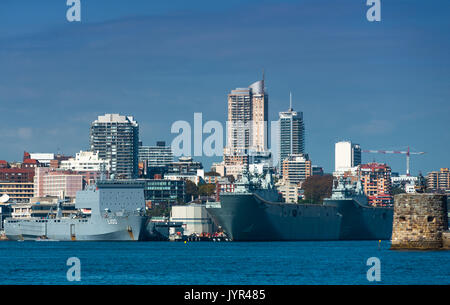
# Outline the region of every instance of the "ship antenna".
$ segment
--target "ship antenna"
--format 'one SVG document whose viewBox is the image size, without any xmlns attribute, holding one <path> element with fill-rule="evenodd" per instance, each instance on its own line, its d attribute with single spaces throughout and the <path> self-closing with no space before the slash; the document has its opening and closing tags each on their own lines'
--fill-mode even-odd
<svg viewBox="0 0 450 305">
<path fill-rule="evenodd" d="M 63 202 L 62 200 L 58 200 L 57 205 L 57 211 L 56 218 L 61 218 L 62 216 L 62 202 Z"/>
</svg>

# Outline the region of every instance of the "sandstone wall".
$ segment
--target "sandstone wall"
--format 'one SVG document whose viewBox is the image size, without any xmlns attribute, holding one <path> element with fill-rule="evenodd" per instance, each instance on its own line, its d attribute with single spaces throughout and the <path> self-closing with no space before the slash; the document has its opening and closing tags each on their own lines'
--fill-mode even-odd
<svg viewBox="0 0 450 305">
<path fill-rule="evenodd" d="M 443 234 L 448 228 L 447 200 L 445 195 L 437 194 L 427 194 L 418 193 L 414 194 L 399 194 L 394 197 L 394 214 L 392 240 L 391 249 L 438 249 L 443 247 Z"/>
</svg>

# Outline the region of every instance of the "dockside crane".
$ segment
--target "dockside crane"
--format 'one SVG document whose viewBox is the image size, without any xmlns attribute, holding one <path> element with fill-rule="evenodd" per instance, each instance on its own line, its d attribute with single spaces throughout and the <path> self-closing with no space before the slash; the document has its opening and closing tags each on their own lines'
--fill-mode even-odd
<svg viewBox="0 0 450 305">
<path fill-rule="evenodd" d="M 410 155 L 422 155 L 426 153 L 424 152 L 411 152 L 409 147 L 408 145 L 407 151 L 401 151 L 381 150 L 360 150 L 363 152 L 372 153 L 391 154 L 405 154 L 406 156 L 406 175 L 409 176 L 410 176 Z"/>
</svg>

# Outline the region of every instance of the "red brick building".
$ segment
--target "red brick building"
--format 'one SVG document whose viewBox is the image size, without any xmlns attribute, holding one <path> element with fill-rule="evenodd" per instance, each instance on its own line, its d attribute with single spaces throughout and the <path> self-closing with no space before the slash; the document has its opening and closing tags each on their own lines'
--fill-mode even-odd
<svg viewBox="0 0 450 305">
<path fill-rule="evenodd" d="M 34 175 L 35 173 L 35 169 L 33 168 L 0 168 L 0 181 L 5 182 L 33 182 Z"/>
</svg>

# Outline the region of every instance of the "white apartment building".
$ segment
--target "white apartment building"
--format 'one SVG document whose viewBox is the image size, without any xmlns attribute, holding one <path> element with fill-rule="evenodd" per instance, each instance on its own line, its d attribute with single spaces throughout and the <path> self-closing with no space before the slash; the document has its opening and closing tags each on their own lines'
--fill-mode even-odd
<svg viewBox="0 0 450 305">
<path fill-rule="evenodd" d="M 103 164 L 106 171 L 110 171 L 110 161 L 99 158 L 98 152 L 85 151 L 81 151 L 76 154 L 75 158 L 71 158 L 67 160 L 61 161 L 60 168 L 65 170 L 82 171 L 101 171 Z"/>
</svg>

